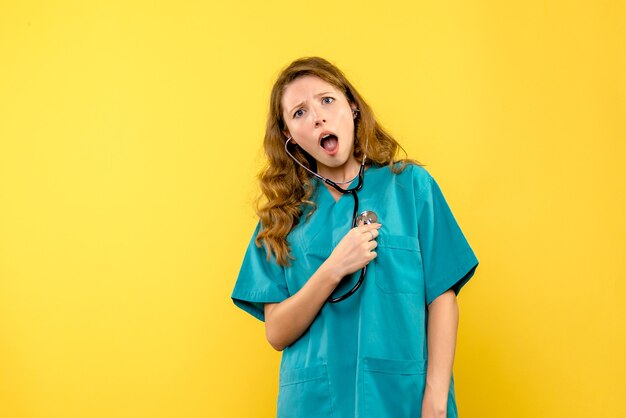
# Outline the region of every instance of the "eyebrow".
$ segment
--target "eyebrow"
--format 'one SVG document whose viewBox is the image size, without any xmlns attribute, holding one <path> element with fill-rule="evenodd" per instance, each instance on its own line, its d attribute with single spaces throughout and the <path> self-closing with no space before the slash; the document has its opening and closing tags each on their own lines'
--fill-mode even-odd
<svg viewBox="0 0 626 418">
<path fill-rule="evenodd" d="M 301 102 L 294 106 L 289 113 L 289 115 L 291 115 L 295 109 L 301 106 L 305 102 Z M 335 94 L 332 92 L 328 91 L 326 92 L 322 92 L 315 95 L 313 96 L 316 97 L 317 97 L 328 94 Z"/>
</svg>

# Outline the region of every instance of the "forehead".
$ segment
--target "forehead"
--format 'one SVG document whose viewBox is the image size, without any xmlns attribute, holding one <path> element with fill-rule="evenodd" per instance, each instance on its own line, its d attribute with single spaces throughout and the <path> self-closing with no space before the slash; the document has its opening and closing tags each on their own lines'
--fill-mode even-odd
<svg viewBox="0 0 626 418">
<path fill-rule="evenodd" d="M 333 92 L 337 94 L 341 92 L 333 85 L 325 81 L 318 77 L 311 75 L 306 75 L 298 78 L 287 85 L 284 89 L 281 102 L 284 109 L 288 109 L 308 99 L 321 92 Z"/>
</svg>

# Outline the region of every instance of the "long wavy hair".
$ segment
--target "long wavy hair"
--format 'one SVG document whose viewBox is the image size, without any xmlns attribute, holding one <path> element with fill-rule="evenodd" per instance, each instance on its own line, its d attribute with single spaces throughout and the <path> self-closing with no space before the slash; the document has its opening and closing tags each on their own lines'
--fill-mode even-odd
<svg viewBox="0 0 626 418">
<path fill-rule="evenodd" d="M 257 212 L 262 226 L 255 240 L 257 246 L 264 245 L 269 262 L 272 253 L 278 265 L 289 266 L 289 259 L 294 259 L 286 238 L 289 233 L 299 222 L 306 204 L 312 208 L 308 215 L 312 214 L 316 205 L 310 200 L 313 190 L 310 174 L 291 159 L 285 152 L 286 129 L 281 102 L 286 87 L 295 80 L 304 76 L 315 76 L 331 84 L 344 94 L 349 103 L 355 105 L 358 110 L 355 122 L 355 143 L 353 154 L 360 162 L 366 142 L 367 163 L 378 166 L 389 165 L 393 172 L 398 173 L 404 169 L 407 163 L 421 164 L 417 161 L 406 159 L 396 159 L 399 150 L 405 151 L 398 143 L 376 120 L 372 109 L 340 70 L 325 59 L 317 57 L 304 57 L 294 61 L 281 72 L 272 88 L 264 142 L 264 148 L 267 158 L 266 164 L 258 176 L 261 188 L 261 194 L 257 200 Z M 295 158 L 311 170 L 316 171 L 316 160 L 290 140 L 288 148 Z"/>
</svg>

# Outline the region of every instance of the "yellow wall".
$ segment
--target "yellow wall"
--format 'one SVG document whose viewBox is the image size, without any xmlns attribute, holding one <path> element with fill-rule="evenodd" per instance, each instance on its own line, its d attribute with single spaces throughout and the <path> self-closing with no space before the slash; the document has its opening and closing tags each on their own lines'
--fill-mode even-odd
<svg viewBox="0 0 626 418">
<path fill-rule="evenodd" d="M 382 121 L 413 157 L 423 161 L 438 181 L 482 264 L 459 298 L 461 318 L 454 370 L 461 418 L 626 417 L 626 325 L 626 218 L 626 10 L 623 2 L 529 1 L 386 2 L 357 1 L 167 2 L 4 1 L 0 6 L 0 416 L 4 418 L 125 418 L 273 417 L 280 355 L 265 342 L 262 324 L 234 307 L 229 296 L 255 221 L 252 209 L 269 89 L 280 68 L 299 56 L 320 55 L 338 64 L 366 97 Z"/>
</svg>

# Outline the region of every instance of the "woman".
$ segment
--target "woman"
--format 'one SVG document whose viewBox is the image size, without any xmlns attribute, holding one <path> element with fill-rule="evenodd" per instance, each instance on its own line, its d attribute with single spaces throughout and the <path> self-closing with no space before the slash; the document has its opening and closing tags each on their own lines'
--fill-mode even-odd
<svg viewBox="0 0 626 418">
<path fill-rule="evenodd" d="M 296 60 L 281 73 L 272 89 L 264 144 L 268 164 L 259 176 L 263 195 L 258 211 L 260 219 L 247 250 L 232 296 L 234 303 L 265 323 L 267 339 L 275 349 L 282 351 L 277 417 L 421 417 L 457 417 L 452 370 L 458 320 L 457 294 L 474 273 L 478 261 L 455 220 L 436 182 L 422 166 L 410 160 L 396 160 L 399 145 L 376 121 L 372 110 L 340 71 L 324 59 L 315 57 Z M 361 218 L 354 216 L 366 210 L 370 211 Z"/>
</svg>

